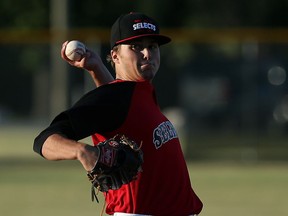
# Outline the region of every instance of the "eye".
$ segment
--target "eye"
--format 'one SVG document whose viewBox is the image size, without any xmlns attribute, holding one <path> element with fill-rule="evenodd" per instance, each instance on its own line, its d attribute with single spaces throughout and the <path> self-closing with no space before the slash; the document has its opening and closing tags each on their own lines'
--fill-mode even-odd
<svg viewBox="0 0 288 216">
<path fill-rule="evenodd" d="M 135 51 L 142 51 L 144 49 L 143 45 L 139 44 L 131 44 L 131 49 Z"/>
<path fill-rule="evenodd" d="M 159 48 L 159 47 L 158 43 L 154 43 L 150 45 L 149 48 L 151 50 L 155 50 Z"/>
<path fill-rule="evenodd" d="M 151 51 L 154 51 L 159 49 L 159 47 L 158 43 L 155 42 L 154 44 L 154 42 L 149 44 L 136 43 L 130 44 L 130 48 L 134 51 L 136 52 L 140 52 L 144 50 L 146 48 Z"/>
</svg>

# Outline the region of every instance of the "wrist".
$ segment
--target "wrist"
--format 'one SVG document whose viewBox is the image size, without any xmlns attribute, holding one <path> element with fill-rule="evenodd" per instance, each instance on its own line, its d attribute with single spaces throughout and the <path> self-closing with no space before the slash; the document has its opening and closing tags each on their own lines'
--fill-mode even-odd
<svg viewBox="0 0 288 216">
<path fill-rule="evenodd" d="M 82 144 L 80 148 L 78 149 L 77 158 L 83 166 L 86 171 L 89 171 L 93 169 L 97 162 L 99 157 L 99 152 L 98 148 L 87 144 Z"/>
</svg>

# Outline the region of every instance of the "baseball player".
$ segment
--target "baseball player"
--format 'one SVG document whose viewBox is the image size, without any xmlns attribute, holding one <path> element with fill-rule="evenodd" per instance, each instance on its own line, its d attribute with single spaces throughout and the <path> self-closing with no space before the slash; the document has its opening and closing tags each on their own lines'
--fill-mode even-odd
<svg viewBox="0 0 288 216">
<path fill-rule="evenodd" d="M 59 114 L 46 129 L 41 132 L 34 140 L 34 150 L 48 160 L 79 160 L 86 171 L 90 172 L 98 161 L 101 154 L 97 148 L 78 141 L 91 135 L 95 146 L 118 134 L 124 134 L 142 145 L 143 157 L 142 171 L 138 175 L 136 179 L 115 190 L 111 189 L 104 193 L 106 204 L 106 213 L 115 216 L 153 215 L 158 216 L 181 216 L 198 215 L 202 209 L 202 203 L 192 188 L 187 168 L 180 145 L 177 133 L 170 121 L 162 113 L 158 105 L 152 81 L 160 66 L 160 52 L 159 47 L 170 42 L 170 38 L 159 33 L 159 27 L 155 20 L 142 13 L 129 13 L 120 16 L 111 27 L 111 51 L 109 58 L 116 74 L 116 80 L 112 79 L 98 56 L 93 51 L 89 50 L 84 58 L 78 62 L 69 61 L 65 56 L 64 52 L 66 43 L 64 43 L 61 53 L 63 58 L 74 66 L 86 69 L 91 75 L 98 87 L 85 95 L 71 108 Z"/>
</svg>

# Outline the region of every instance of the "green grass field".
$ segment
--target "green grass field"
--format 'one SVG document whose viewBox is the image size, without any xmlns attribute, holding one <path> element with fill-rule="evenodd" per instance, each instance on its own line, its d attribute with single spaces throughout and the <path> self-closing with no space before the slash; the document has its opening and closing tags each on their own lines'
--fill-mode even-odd
<svg viewBox="0 0 288 216">
<path fill-rule="evenodd" d="M 15 127 L 5 128 L 0 127 L 0 167 L 1 171 L 0 184 L 0 211 L 2 216 L 58 216 L 100 215 L 103 204 L 102 198 L 99 204 L 91 202 L 90 193 L 90 184 L 87 179 L 84 171 L 76 161 L 62 161 L 56 162 L 46 161 L 32 151 L 32 145 L 34 136 L 39 132 L 32 128 Z M 204 203 L 204 208 L 201 216 L 219 216 L 228 215 L 239 216 L 288 215 L 288 203 L 287 199 L 288 189 L 288 163 L 283 163 L 255 162 L 251 163 L 237 162 L 192 162 L 188 164 L 193 187 Z M 162 196 L 169 196 L 169 190 L 168 192 Z M 181 197 L 175 197 L 175 199 L 181 199 Z M 99 198 L 103 197 L 100 193 Z"/>
</svg>

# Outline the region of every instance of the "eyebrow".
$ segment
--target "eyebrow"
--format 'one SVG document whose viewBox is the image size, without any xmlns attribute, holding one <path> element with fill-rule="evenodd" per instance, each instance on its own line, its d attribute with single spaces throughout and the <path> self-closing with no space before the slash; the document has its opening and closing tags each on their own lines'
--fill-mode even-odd
<svg viewBox="0 0 288 216">
<path fill-rule="evenodd" d="M 147 39 L 136 39 L 134 40 L 133 40 L 129 42 L 126 43 L 129 45 L 130 45 L 134 43 L 141 43 L 145 40 Z M 158 41 L 154 39 L 151 38 L 150 40 L 148 37 L 149 43 L 157 43 L 158 45 Z"/>
</svg>

